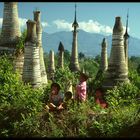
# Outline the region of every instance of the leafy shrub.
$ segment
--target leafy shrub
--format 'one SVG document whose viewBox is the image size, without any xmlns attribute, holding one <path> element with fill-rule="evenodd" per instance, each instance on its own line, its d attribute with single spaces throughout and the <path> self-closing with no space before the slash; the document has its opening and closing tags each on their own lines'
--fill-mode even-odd
<svg viewBox="0 0 140 140">
<path fill-rule="evenodd" d="M 128 83 L 123 83 L 119 84 L 120 85 L 114 87 L 112 90 L 108 90 L 106 94 L 106 99 L 111 106 L 113 106 L 124 105 L 129 104 L 138 98 L 139 94 L 139 90 L 134 84 Z"/>
<path fill-rule="evenodd" d="M 140 90 L 140 77 L 136 70 L 131 70 L 130 72 L 129 70 L 129 75 L 128 75 L 131 83 L 138 87 Z"/>
<path fill-rule="evenodd" d="M 42 111 L 42 101 L 41 103 L 43 91 L 40 89 L 33 89 L 28 85 L 24 85 L 22 81 L 20 81 L 19 75 L 13 71 L 12 62 L 11 64 L 7 57 L 2 57 L 0 60 L 0 109 L 0 127 L 1 125 L 0 131 L 0 135 L 3 136 L 26 136 L 33 135 L 35 130 L 38 125 L 38 123 L 36 117 L 38 113 Z"/>
<path fill-rule="evenodd" d="M 139 109 L 140 111 L 139 100 L 138 101 L 137 98 L 139 94 L 139 90 L 134 84 L 128 83 L 122 83 L 112 89 L 107 91 L 106 94 L 105 98 L 109 105 L 109 108 L 106 109 L 106 114 L 104 115 L 99 115 L 96 119 L 91 126 L 92 134 L 91 132 L 92 137 L 94 133 L 94 136 L 103 137 L 115 137 L 119 136 L 120 131 L 138 122 L 140 118 L 140 114 Z"/>
<path fill-rule="evenodd" d="M 0 135 L 6 137 L 69 137 L 106 137 L 119 136 L 120 131 L 138 122 L 140 118 L 140 108 L 138 100 L 136 100 L 139 95 L 139 85 L 138 87 L 139 80 L 139 76 L 133 72 L 129 75 L 131 83 L 124 83 L 119 85 L 115 87 L 111 90 L 107 91 L 106 95 L 106 99 L 109 105 L 108 109 L 103 109 L 98 105 L 96 104 L 93 96 L 88 99 L 85 103 L 78 104 L 77 102 L 74 102 L 68 110 L 65 110 L 59 113 L 57 112 L 49 112 L 44 109 L 46 102 L 45 102 L 48 97 L 51 83 L 50 80 L 46 87 L 38 89 L 34 89 L 29 85 L 24 85 L 20 79 L 18 73 L 14 72 L 12 64 L 6 56 L 0 58 Z M 77 83 L 78 73 L 73 73 L 67 68 L 63 69 L 57 69 L 55 80 L 62 86 L 62 90 L 65 91 L 66 83 L 70 80 L 75 84 Z"/>
<path fill-rule="evenodd" d="M 73 103 L 71 107 L 67 110 L 65 110 L 59 113 L 57 112 L 52 112 L 48 113 L 48 117 L 43 120 L 44 122 L 41 127 L 42 128 L 41 135 L 45 136 L 46 137 L 86 137 L 88 133 L 87 134 L 88 130 L 87 127 L 88 127 L 87 123 L 88 119 L 88 113 L 90 109 L 90 104 L 88 101 L 85 103 L 79 104 L 76 102 Z"/>
<path fill-rule="evenodd" d="M 66 92 L 66 88 L 71 81 L 73 86 L 74 84 L 74 87 L 77 83 L 78 77 L 79 74 L 77 73 L 71 72 L 69 68 L 67 67 L 63 68 L 56 69 L 58 70 L 55 72 L 55 78 L 54 78 L 56 82 L 60 84 L 63 92 Z"/>
<path fill-rule="evenodd" d="M 17 56 L 24 52 L 24 47 L 25 39 L 27 34 L 27 30 L 24 30 L 22 33 L 21 38 L 20 36 L 17 44 L 16 47 L 16 53 L 15 51 L 16 56 Z"/>
<path fill-rule="evenodd" d="M 91 136 L 100 137 L 119 137 L 119 133 L 124 129 L 125 129 L 130 126 L 137 123 L 138 122 L 140 118 L 140 114 L 137 113 L 138 109 L 140 109 L 136 102 L 133 102 L 133 103 L 127 106 L 122 107 L 120 106 L 114 107 L 116 106 L 112 106 L 105 111 L 108 113 L 101 115 L 99 115 L 97 119 L 94 121 L 93 122 L 90 128 L 91 128 L 92 134 L 91 132 Z M 132 133 L 130 132 L 129 132 L 127 133 Z"/>
</svg>

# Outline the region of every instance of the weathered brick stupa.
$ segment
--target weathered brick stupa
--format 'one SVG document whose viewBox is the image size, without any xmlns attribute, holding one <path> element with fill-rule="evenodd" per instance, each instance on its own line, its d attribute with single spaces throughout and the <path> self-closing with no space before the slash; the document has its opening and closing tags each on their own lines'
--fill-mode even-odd
<svg viewBox="0 0 140 140">
<path fill-rule="evenodd" d="M 18 10 L 18 6 L 17 2 L 4 2 L 3 19 L 2 25 L 2 29 L 0 39 L 0 55 L 2 55 L 6 53 L 13 61 L 13 64 L 14 70 L 18 71 L 20 75 L 21 80 L 22 78 L 23 67 L 24 59 L 24 55 L 22 50 L 17 49 L 18 42 L 21 35 L 20 26 L 19 27 Z"/>
<path fill-rule="evenodd" d="M 48 80 L 47 81 L 47 76 L 44 60 L 44 53 L 42 45 L 42 28 L 40 18 L 41 12 L 39 11 L 34 11 L 34 21 L 36 21 L 36 29 L 37 37 L 39 45 L 39 49 L 40 61 L 41 77 L 41 80 L 42 84 L 47 84 Z"/>
<path fill-rule="evenodd" d="M 70 70 L 74 72 L 75 71 L 79 71 L 80 70 L 78 58 L 78 52 L 77 37 L 77 31 L 78 33 L 77 29 L 79 26 L 76 19 L 76 4 L 75 6 L 75 17 L 74 21 L 72 25 L 72 27 L 74 27 L 73 33 L 73 37 L 72 48 L 71 56 L 70 67 L 69 65 Z"/>
<path fill-rule="evenodd" d="M 23 76 L 23 80 L 25 83 L 29 83 L 33 86 L 31 87 L 40 87 L 41 83 L 41 79 L 40 64 L 39 50 L 39 46 L 37 37 L 36 32 L 36 22 L 31 20 L 28 20 L 27 23 L 27 36 L 25 42 L 25 50 L 24 55 L 25 53 L 24 59 Z"/>
<path fill-rule="evenodd" d="M 60 41 L 58 49 L 59 53 L 58 64 L 58 68 L 64 68 L 64 47 L 61 41 Z"/>
<path fill-rule="evenodd" d="M 18 13 L 18 9 L 17 2 L 4 2 L 4 7 L 3 18 L 1 34 L 0 39 L 0 53 L 3 54 L 5 52 L 12 55 L 14 54 L 16 47 L 16 45 L 20 36 L 21 36 L 20 25 L 19 27 Z"/>
<path fill-rule="evenodd" d="M 108 63 L 107 52 L 107 42 L 105 38 L 104 38 L 102 42 L 102 46 L 101 44 L 102 48 L 101 53 L 101 61 L 100 68 L 102 72 L 105 72 L 106 71 L 108 67 Z"/>
<path fill-rule="evenodd" d="M 124 45 L 123 32 L 123 28 L 121 20 L 121 17 L 116 17 L 115 24 L 113 29 L 112 44 L 111 53 L 109 61 L 108 69 L 105 74 L 105 78 L 103 82 L 103 85 L 102 85 L 104 89 L 109 89 L 113 87 L 118 83 L 123 82 L 129 82 L 128 75 L 128 70 L 126 65 L 124 49 Z"/>
</svg>

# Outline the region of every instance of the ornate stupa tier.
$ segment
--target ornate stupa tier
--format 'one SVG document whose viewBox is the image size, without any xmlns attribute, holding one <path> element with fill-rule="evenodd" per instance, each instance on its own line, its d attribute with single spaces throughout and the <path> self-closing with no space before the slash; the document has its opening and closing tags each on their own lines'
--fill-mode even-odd
<svg viewBox="0 0 140 140">
<path fill-rule="evenodd" d="M 36 29 L 38 41 L 41 46 L 42 46 L 42 28 L 40 19 L 41 13 L 40 11 L 34 11 L 34 21 L 36 21 Z"/>
<path fill-rule="evenodd" d="M 25 41 L 26 42 L 38 43 L 36 31 L 36 22 L 31 20 L 29 20 L 25 23 L 27 23 L 27 35 Z"/>
<path fill-rule="evenodd" d="M 76 3 L 75 5 L 75 16 L 74 21 L 72 25 L 73 28 L 74 26 L 74 30 L 78 27 L 79 27 L 78 23 L 76 19 Z"/>
<path fill-rule="evenodd" d="M 77 37 L 77 33 L 75 34 L 73 34 L 73 38 L 72 49 L 71 58 L 70 67 L 71 71 L 79 71 L 80 70 L 78 58 L 78 50 Z"/>
<path fill-rule="evenodd" d="M 39 49 L 40 63 L 41 74 L 42 84 L 47 84 L 48 83 L 46 70 L 44 60 L 44 53 L 42 45 L 42 28 L 40 19 L 41 13 L 40 11 L 34 11 L 34 21 L 36 21 L 36 30 L 37 38 L 39 45 Z"/>
<path fill-rule="evenodd" d="M 128 70 L 126 65 L 124 49 L 124 45 L 123 32 L 123 28 L 121 20 L 121 17 L 116 17 L 115 24 L 113 29 L 112 44 L 111 53 L 109 61 L 108 69 L 105 74 L 105 79 L 103 83 L 103 88 L 107 88 L 105 89 L 111 88 L 116 85 L 118 84 L 116 83 L 125 82 L 129 82 L 128 75 Z"/>
<path fill-rule="evenodd" d="M 69 66 L 71 71 L 79 71 L 80 69 L 78 58 L 78 51 L 77 36 L 77 30 L 78 24 L 76 18 L 76 4 L 75 6 L 75 16 L 74 23 L 73 21 L 72 27 L 74 27 L 73 35 L 72 50 L 71 55 L 71 59 L 70 66 Z"/>
<path fill-rule="evenodd" d="M 22 78 L 25 83 L 29 83 L 33 86 L 31 87 L 40 87 L 41 85 L 41 76 L 40 65 L 39 48 L 37 41 L 36 28 L 36 22 L 31 20 L 28 20 L 27 23 L 27 36 L 25 44 L 24 57 L 23 75 L 23 78 Z"/>
<path fill-rule="evenodd" d="M 18 13 L 18 9 L 17 2 L 4 2 L 4 8 L 3 17 L 2 28 L 0 40 L 0 47 L 4 47 L 13 48 L 11 47 L 15 48 L 17 42 L 19 37 L 21 36 L 20 25 L 19 27 Z"/>
</svg>

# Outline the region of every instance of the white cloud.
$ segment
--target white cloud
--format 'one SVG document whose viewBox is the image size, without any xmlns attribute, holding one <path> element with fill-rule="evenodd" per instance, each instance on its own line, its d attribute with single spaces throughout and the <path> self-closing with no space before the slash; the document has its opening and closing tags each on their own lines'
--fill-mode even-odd
<svg viewBox="0 0 140 140">
<path fill-rule="evenodd" d="M 57 29 L 62 29 L 70 31 L 72 30 L 72 26 L 71 23 L 68 22 L 64 20 L 58 20 L 60 19 L 53 21 L 53 25 L 54 23 L 57 27 Z"/>
<path fill-rule="evenodd" d="M 19 24 L 21 28 L 26 28 L 26 23 L 28 20 L 29 19 L 23 18 L 19 18 Z M 50 25 L 46 22 L 42 22 L 41 25 L 42 23 L 42 27 L 46 27 Z M 2 27 L 2 24 L 3 18 L 0 18 L 0 27 Z"/>
<path fill-rule="evenodd" d="M 123 26 L 123 34 L 125 34 L 126 28 L 126 26 Z M 128 34 L 130 32 L 130 28 L 128 26 L 127 32 L 128 30 Z"/>
<path fill-rule="evenodd" d="M 26 23 L 28 20 L 29 19 L 23 18 L 19 18 L 19 24 L 21 28 L 26 28 Z"/>
<path fill-rule="evenodd" d="M 111 33 L 112 35 L 113 29 L 114 28 L 106 25 L 103 25 L 96 21 L 90 20 L 89 19 L 86 23 L 86 21 L 78 22 L 79 26 L 79 29 L 81 29 L 87 32 L 94 33 L 98 33 L 110 35 Z M 58 29 L 70 31 L 73 30 L 72 25 L 72 23 L 68 22 L 67 21 L 58 19 L 58 20 L 53 21 L 53 24 L 55 24 L 57 28 Z M 125 33 L 126 28 L 127 27 L 123 26 L 124 32 Z M 130 28 L 128 28 L 128 33 L 130 30 Z"/>
<path fill-rule="evenodd" d="M 101 33 L 105 34 L 109 35 L 107 34 L 112 34 L 112 32 L 113 28 L 109 26 L 100 24 L 99 22 L 91 20 L 87 20 L 89 21 L 84 21 L 78 22 L 79 26 L 79 29 L 81 29 L 87 32 L 94 33 Z M 65 21 L 67 20 L 62 20 L 58 19 L 58 20 L 53 21 L 53 24 L 55 24 L 57 28 L 57 29 L 71 31 L 73 30 L 72 25 L 72 23 Z M 20 26 L 21 29 L 25 29 L 26 27 L 26 22 L 29 20 L 25 18 L 19 18 L 19 22 Z M 50 26 L 47 22 L 43 22 L 41 23 L 43 28 Z M 0 27 L 2 27 L 2 24 L 3 18 L 0 18 Z M 124 32 L 125 33 L 126 28 L 127 27 L 123 26 Z M 130 32 L 130 28 L 128 26 L 128 32 Z"/>
<path fill-rule="evenodd" d="M 79 29 L 81 29 L 87 32 L 94 33 L 99 33 L 112 34 L 112 28 L 109 26 L 103 25 L 96 21 L 90 20 L 86 21 L 88 22 L 82 21 L 83 22 L 78 22 L 79 26 Z M 72 28 L 72 23 L 68 22 L 64 20 L 59 20 L 59 19 L 52 22 L 56 25 L 57 29 L 64 29 L 70 31 L 74 28 Z"/>
<path fill-rule="evenodd" d="M 21 28 L 26 28 L 26 23 L 28 20 L 29 19 L 23 18 L 19 18 L 19 23 Z M 49 26 L 47 22 L 41 22 L 42 26 L 42 27 L 46 27 Z"/>
<path fill-rule="evenodd" d="M 42 22 L 41 25 L 42 23 L 42 27 L 48 27 L 50 25 L 46 22 Z"/>
</svg>

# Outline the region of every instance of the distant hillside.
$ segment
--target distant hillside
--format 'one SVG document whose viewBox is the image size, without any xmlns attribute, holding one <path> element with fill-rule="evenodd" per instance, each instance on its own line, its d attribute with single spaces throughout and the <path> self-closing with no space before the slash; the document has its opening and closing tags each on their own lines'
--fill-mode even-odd
<svg viewBox="0 0 140 140">
<path fill-rule="evenodd" d="M 101 53 L 101 44 L 104 37 L 108 38 L 107 39 L 108 45 L 108 55 L 110 55 L 110 50 L 112 42 L 112 36 L 105 36 L 100 34 L 94 33 L 89 33 L 82 30 L 79 30 L 78 35 L 78 52 L 82 52 L 87 56 L 95 56 Z M 65 49 L 69 50 L 71 53 L 72 43 L 72 32 L 60 31 L 62 32 L 58 32 L 51 34 L 50 34 L 43 32 L 43 36 L 42 36 L 44 52 L 48 52 L 52 49 L 53 50 L 56 52 L 58 51 L 59 42 L 61 41 L 63 44 Z M 140 56 L 140 39 L 132 37 L 130 37 L 129 44 L 129 48 L 128 52 L 129 56 Z"/>
</svg>

